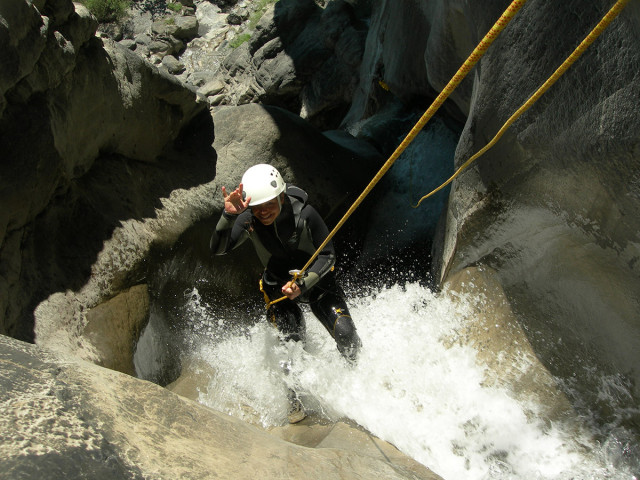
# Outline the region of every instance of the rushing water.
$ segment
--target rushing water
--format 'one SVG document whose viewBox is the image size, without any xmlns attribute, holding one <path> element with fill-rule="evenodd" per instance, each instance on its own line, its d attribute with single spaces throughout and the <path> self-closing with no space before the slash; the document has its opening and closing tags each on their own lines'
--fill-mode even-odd
<svg viewBox="0 0 640 480">
<path fill-rule="evenodd" d="M 287 407 L 286 386 L 296 389 L 310 413 L 330 421 L 350 419 L 447 479 L 633 479 L 634 456 L 638 451 L 624 435 L 596 441 L 587 428 L 577 430 L 561 423 L 548 424 L 530 414 L 540 406 L 517 400 L 507 388 L 483 386 L 484 368 L 476 359 L 477 352 L 472 345 L 451 341 L 465 324 L 474 320 L 466 298 L 435 293 L 417 283 L 408 283 L 403 286 L 393 285 L 352 299 L 352 312 L 364 345 L 356 367 L 348 367 L 336 350 L 334 341 L 309 312 L 305 313 L 308 335 L 306 346 L 279 343 L 275 329 L 259 318 L 223 318 L 213 313 L 215 309 L 204 304 L 196 289 L 186 292 L 185 315 L 193 326 L 188 357 L 211 368 L 211 382 L 201 386 L 200 402 L 210 407 L 266 427 L 285 424 Z M 603 377 L 612 395 L 619 394 L 620 385 Z M 239 323 L 246 325 L 243 329 L 229 328 Z M 286 363 L 290 371 L 286 375 L 282 365 Z"/>
</svg>

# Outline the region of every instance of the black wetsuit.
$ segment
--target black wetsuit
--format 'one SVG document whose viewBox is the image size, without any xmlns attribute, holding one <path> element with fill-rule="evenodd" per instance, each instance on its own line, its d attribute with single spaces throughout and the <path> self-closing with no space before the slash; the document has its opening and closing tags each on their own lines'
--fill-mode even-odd
<svg viewBox="0 0 640 480">
<path fill-rule="evenodd" d="M 266 226 L 253 216 L 250 208 L 239 215 L 233 215 L 223 212 L 211 240 L 211 249 L 216 255 L 225 254 L 249 238 L 265 268 L 263 276 L 263 287 L 270 300 L 274 300 L 283 296 L 281 289 L 291 278 L 290 270 L 302 268 L 330 233 L 316 209 L 306 203 L 307 195 L 302 189 L 288 185 L 280 213 L 273 224 Z M 309 303 L 312 311 L 334 338 L 341 354 L 351 361 L 355 360 L 361 343 L 345 302 L 342 290 L 336 283 L 333 268 L 335 261 L 335 253 L 332 242 L 328 243 L 311 265 L 303 278 L 298 281 L 302 294 L 294 301 L 287 299 L 274 304 L 267 312 L 267 318 L 275 324 L 287 340 L 304 341 L 304 320 L 297 301 Z"/>
</svg>

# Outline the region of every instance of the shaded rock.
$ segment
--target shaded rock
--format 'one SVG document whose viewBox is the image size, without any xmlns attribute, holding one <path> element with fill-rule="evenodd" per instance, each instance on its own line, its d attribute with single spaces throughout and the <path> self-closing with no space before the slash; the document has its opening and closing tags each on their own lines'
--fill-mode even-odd
<svg viewBox="0 0 640 480">
<path fill-rule="evenodd" d="M 49 31 L 49 19 L 41 17 L 35 8 L 31 8 L 27 2 L 3 2 L 0 6 L 0 38 L 4 47 L 3 58 L 3 67 L 0 71 L 0 114 L 6 105 L 5 96 L 6 92 L 32 71 L 45 48 Z"/>
<path fill-rule="evenodd" d="M 184 64 L 177 59 L 173 55 L 168 55 L 162 58 L 162 65 L 166 68 L 169 73 L 174 74 L 179 74 L 185 70 Z"/>
<path fill-rule="evenodd" d="M 79 46 L 87 42 L 93 35 L 96 32 L 98 24 L 95 18 L 85 6 L 79 3 L 74 3 L 74 12 L 69 18 L 67 22 L 60 26 L 60 31 L 65 38 L 69 39 L 74 45 Z"/>
<path fill-rule="evenodd" d="M 228 79 L 228 104 L 237 105 L 251 101 L 278 106 L 297 113 L 321 128 L 336 126 L 348 108 L 353 91 L 358 81 L 359 60 L 355 59 L 364 49 L 365 34 L 366 28 L 354 15 L 352 6 L 342 0 L 329 3 L 324 10 L 311 0 L 286 0 L 269 7 L 258 23 L 248 42 L 235 49 L 224 60 L 221 71 Z"/>
<path fill-rule="evenodd" d="M 248 17 L 248 15 L 244 16 L 242 16 L 238 13 L 231 12 L 227 17 L 227 22 L 231 25 L 241 25 Z"/>
<path fill-rule="evenodd" d="M 270 96 L 288 97 L 295 96 L 299 93 L 303 85 L 303 83 L 297 74 L 296 65 L 293 59 L 285 51 L 281 51 L 274 57 L 263 61 L 255 74 L 256 81 L 261 88 L 265 95 Z"/>
<path fill-rule="evenodd" d="M 36 304 L 63 283 L 68 288 L 71 275 L 88 276 L 88 268 L 72 266 L 65 255 L 83 259 L 89 249 L 96 248 L 95 243 L 67 238 L 67 244 L 78 247 L 61 257 L 45 258 L 42 251 L 66 247 L 55 244 L 55 235 L 67 236 L 50 219 L 60 214 L 59 209 L 51 217 L 46 211 L 54 199 L 71 198 L 76 212 L 92 235 L 108 234 L 92 217 L 79 214 L 97 210 L 82 201 L 78 204 L 79 180 L 94 167 L 97 157 L 113 154 L 144 162 L 154 162 L 178 136 L 181 131 L 207 104 L 197 104 L 195 93 L 187 89 L 173 77 L 163 74 L 132 52 L 109 40 L 94 37 L 95 21 L 79 3 L 74 13 L 72 1 L 47 2 L 49 17 L 44 17 L 28 2 L 3 2 L 1 13 L 6 20 L 0 23 L 0 34 L 17 39 L 9 43 L 20 48 L 9 47 L 0 67 L 0 127 L 3 133 L 0 139 L 6 169 L 0 179 L 3 208 L 0 214 L 0 263 L 6 274 L 0 298 L 0 308 L 4 313 L 0 323 L 0 331 L 27 339 L 33 339 L 33 310 Z M 54 27 L 50 20 L 53 16 L 57 19 Z M 36 239 L 30 234 L 37 231 Z"/>
<path fill-rule="evenodd" d="M 359 139 L 344 131 L 341 130 L 325 131 L 323 134 L 332 141 L 345 148 L 352 151 L 360 157 L 367 159 L 367 162 L 374 165 L 381 163 L 384 159 L 378 150 L 377 150 L 369 143 Z"/>
<path fill-rule="evenodd" d="M 214 0 L 210 2 L 219 7 L 224 11 L 234 6 L 238 3 L 238 0 Z"/>
<path fill-rule="evenodd" d="M 311 0 L 286 0 L 276 5 L 268 8 L 256 26 L 255 32 L 250 41 L 251 54 L 255 52 L 264 44 L 277 37 L 281 37 L 284 43 L 290 43 L 298 36 L 305 27 L 310 16 L 319 13 L 319 7 Z"/>
<path fill-rule="evenodd" d="M 138 283 L 137 279 L 146 274 L 145 262 L 152 246 L 170 246 L 198 219 L 211 214 L 214 197 L 210 184 L 202 183 L 203 179 L 212 179 L 215 173 L 213 161 L 215 156 L 208 146 L 199 152 L 189 149 L 190 162 L 180 163 L 165 158 L 155 166 L 115 158 L 105 159 L 87 175 L 71 195 L 63 197 L 46 211 L 29 241 L 28 249 L 50 259 L 74 257 L 74 265 L 64 267 L 56 261 L 50 261 L 45 268 L 40 268 L 40 277 L 49 279 L 50 292 L 39 303 L 34 311 L 36 341 L 41 345 L 67 354 L 91 360 L 95 358 L 95 349 L 82 333 L 88 321 L 87 314 L 95 306 Z M 93 222 L 91 232 L 79 227 L 73 212 L 82 212 L 83 217 Z M 194 134 L 206 142 L 213 141 L 202 128 L 196 128 Z M 43 240 L 42 235 L 48 235 L 48 244 Z M 51 242 L 51 238 L 59 238 L 61 241 Z"/>
</svg>

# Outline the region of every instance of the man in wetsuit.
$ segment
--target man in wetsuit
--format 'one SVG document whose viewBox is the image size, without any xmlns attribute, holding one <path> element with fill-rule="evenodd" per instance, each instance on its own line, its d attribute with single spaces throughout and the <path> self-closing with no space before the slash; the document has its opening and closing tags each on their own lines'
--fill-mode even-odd
<svg viewBox="0 0 640 480">
<path fill-rule="evenodd" d="M 267 312 L 267 317 L 282 333 L 284 340 L 304 341 L 305 332 L 303 315 L 297 303 L 302 301 L 309 304 L 313 313 L 335 339 L 339 351 L 348 362 L 355 363 L 361 343 L 350 315 L 341 288 L 337 285 L 333 271 L 335 252 L 332 242 L 328 242 L 308 269 L 304 277 L 295 282 L 291 281 L 291 271 L 303 267 L 329 234 L 328 229 L 317 211 L 307 203 L 307 193 L 296 186 L 286 185 L 279 172 L 270 165 L 260 164 L 247 169 L 238 187 L 229 193 L 223 186 L 224 209 L 211 240 L 211 249 L 216 254 L 225 254 L 250 238 L 265 269 L 262 279 L 263 291 L 271 301 L 286 295 L 287 299 L 271 306 Z M 294 410 L 298 407 L 300 414 L 289 414 L 289 421 L 304 419 L 304 414 L 297 398 L 291 398 Z"/>
</svg>

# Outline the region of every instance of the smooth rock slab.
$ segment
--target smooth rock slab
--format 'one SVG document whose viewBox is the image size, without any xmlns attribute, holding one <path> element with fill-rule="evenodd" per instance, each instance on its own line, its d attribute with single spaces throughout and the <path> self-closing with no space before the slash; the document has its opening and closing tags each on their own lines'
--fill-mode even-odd
<svg viewBox="0 0 640 480">
<path fill-rule="evenodd" d="M 0 335 L 0 470 L 6 478 L 46 478 L 50 480 L 74 478 L 110 479 L 163 479 L 254 478 L 259 471 L 259 478 L 341 479 L 348 478 L 384 479 L 433 479 L 431 475 L 418 473 L 407 467 L 355 452 L 333 447 L 316 449 L 294 445 L 233 418 L 207 408 L 156 385 L 85 362 L 63 359 L 36 346 Z"/>
</svg>

